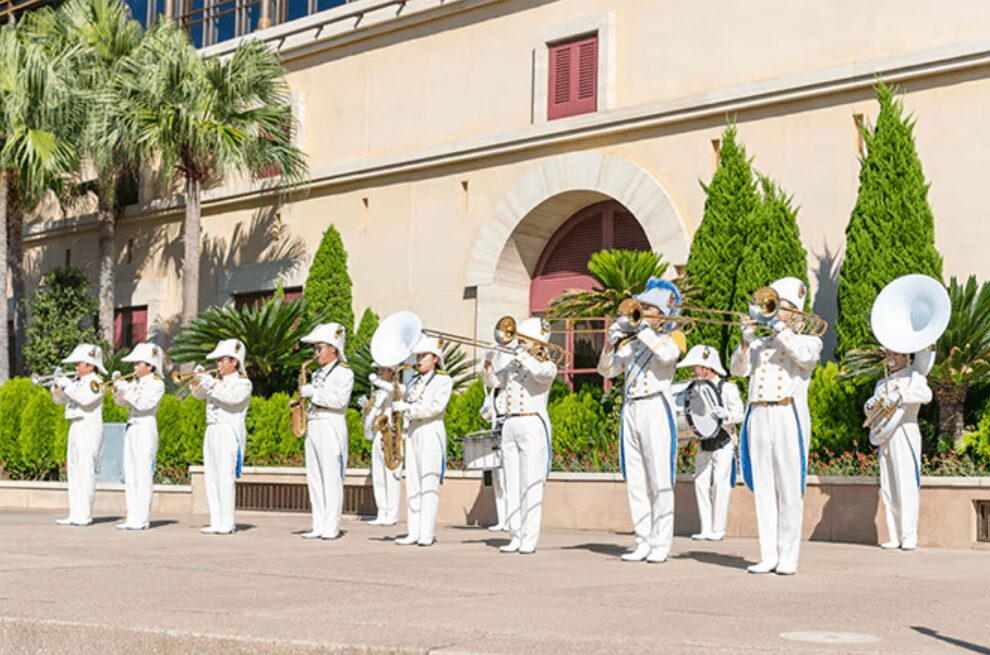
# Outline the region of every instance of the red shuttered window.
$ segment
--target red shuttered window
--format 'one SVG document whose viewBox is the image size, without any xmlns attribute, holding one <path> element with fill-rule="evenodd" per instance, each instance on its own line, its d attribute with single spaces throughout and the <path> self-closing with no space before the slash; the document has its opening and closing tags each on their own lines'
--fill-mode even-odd
<svg viewBox="0 0 990 655">
<path fill-rule="evenodd" d="M 549 57 L 548 120 L 594 112 L 597 108 L 598 64 L 598 37 L 595 35 L 552 45 L 548 49 Z"/>
<path fill-rule="evenodd" d="M 136 307 L 119 308 L 115 310 L 114 321 L 114 349 L 130 348 L 139 343 L 147 340 L 147 331 L 148 315 L 147 306 L 138 306 Z"/>
</svg>

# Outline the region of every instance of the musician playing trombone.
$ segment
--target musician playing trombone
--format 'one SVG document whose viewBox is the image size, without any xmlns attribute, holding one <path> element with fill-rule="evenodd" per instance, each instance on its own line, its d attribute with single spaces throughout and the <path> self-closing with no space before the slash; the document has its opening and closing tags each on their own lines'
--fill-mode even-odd
<svg viewBox="0 0 990 655">
<path fill-rule="evenodd" d="M 124 457 L 125 491 L 127 514 L 125 521 L 117 525 L 118 530 L 143 530 L 148 528 L 152 499 L 156 459 L 159 443 L 157 423 L 157 411 L 165 390 L 165 384 L 159 373 L 162 369 L 162 350 L 152 343 L 139 343 L 122 361 L 134 363 L 134 381 L 123 379 L 116 370 L 111 377 L 114 403 L 129 409 L 128 416 Z"/>
<path fill-rule="evenodd" d="M 432 546 L 435 542 L 435 527 L 439 504 L 440 486 L 445 472 L 447 438 L 444 423 L 444 414 L 452 392 L 453 382 L 443 369 L 442 348 L 438 338 L 424 335 L 413 349 L 417 373 L 409 385 L 404 400 L 393 402 L 393 410 L 403 414 L 408 422 L 405 463 L 408 533 L 394 542 L 399 545 Z"/>
<path fill-rule="evenodd" d="M 606 344 L 598 363 L 598 373 L 609 379 L 624 373 L 623 401 L 620 419 L 620 460 L 627 491 L 636 543 L 635 549 L 621 556 L 624 561 L 643 561 L 661 563 L 667 560 L 673 539 L 674 503 L 673 489 L 676 478 L 676 427 L 669 396 L 676 363 L 681 353 L 679 344 L 657 319 L 674 314 L 673 306 L 680 304 L 680 292 L 672 283 L 651 277 L 644 292 L 635 297 L 642 306 L 643 318 L 634 326 L 628 316 L 622 316 L 609 327 Z"/>
<path fill-rule="evenodd" d="M 102 349 L 92 344 L 80 344 L 61 362 L 75 364 L 76 378 L 72 380 L 57 369 L 52 380 L 51 391 L 54 402 L 65 406 L 64 415 L 70 424 L 68 435 L 66 463 L 67 467 L 69 514 L 66 518 L 58 519 L 56 524 L 82 526 L 91 524 L 96 478 L 101 463 L 103 442 L 102 392 L 91 383 L 102 381 L 95 371 L 105 374 Z"/>
<path fill-rule="evenodd" d="M 307 480 L 312 510 L 312 529 L 301 536 L 305 539 L 321 539 L 330 540 L 338 538 L 343 504 L 345 471 L 348 455 L 348 432 L 345 413 L 349 404 L 354 382 L 353 372 L 346 363 L 344 352 L 346 334 L 343 326 L 338 323 L 320 324 L 302 339 L 302 343 L 312 344 L 314 357 L 319 365 L 310 382 L 300 389 L 300 395 L 309 400 L 307 415 L 307 432 L 305 446 Z"/>
<path fill-rule="evenodd" d="M 499 358 L 501 365 L 497 370 L 493 364 L 496 354 L 494 350 L 487 351 L 482 376 L 485 385 L 499 390 L 505 401 L 505 412 L 501 427 L 502 474 L 504 478 L 506 519 L 512 541 L 499 549 L 504 553 L 534 554 L 539 538 L 544 487 L 551 463 L 551 435 L 547 404 L 550 389 L 557 373 L 557 365 L 548 358 L 538 358 L 518 339 L 508 345 L 516 350 L 514 356 Z M 521 323 L 516 332 L 517 336 L 544 343 L 549 341 L 549 329 L 541 318 L 529 318 Z"/>
<path fill-rule="evenodd" d="M 770 336 L 757 338 L 755 322 L 743 327 L 742 343 L 731 356 L 730 371 L 733 375 L 749 378 L 748 408 L 743 422 L 740 440 L 740 454 L 744 481 L 754 494 L 760 547 L 760 562 L 748 567 L 749 573 L 762 574 L 774 572 L 785 576 L 797 572 L 802 531 L 803 499 L 810 434 L 810 420 L 807 409 L 807 391 L 812 373 L 820 357 L 823 346 L 821 337 L 796 333 L 789 322 L 803 306 L 807 293 L 804 282 L 791 276 L 772 282 L 770 287 L 777 295 L 779 309 L 769 322 Z"/>
<path fill-rule="evenodd" d="M 711 413 L 722 422 L 716 437 L 699 441 L 695 462 L 695 477 L 694 484 L 700 522 L 700 532 L 690 537 L 695 540 L 721 541 L 725 535 L 730 497 L 735 481 L 736 466 L 735 453 L 735 426 L 743 420 L 744 409 L 739 390 L 735 383 L 725 379 L 726 373 L 720 360 L 718 350 L 709 345 L 695 345 L 678 364 L 676 368 L 691 368 L 695 384 L 711 384 L 716 396 L 717 403 L 710 408 Z"/>
<path fill-rule="evenodd" d="M 377 366 L 377 373 L 372 373 L 369 377 L 372 387 L 371 399 L 365 399 L 366 404 L 363 408 L 364 430 L 366 439 L 372 442 L 371 451 L 371 471 L 377 514 L 376 518 L 368 523 L 372 525 L 393 526 L 398 522 L 401 488 L 401 465 L 392 470 L 386 466 L 382 433 L 374 427 L 376 420 L 392 411 L 392 401 L 396 390 L 395 385 L 400 385 L 398 390 L 400 397 L 405 394 L 405 388 L 399 381 L 394 367 Z"/>
<path fill-rule="evenodd" d="M 234 519 L 236 478 L 240 477 L 246 446 L 246 414 L 250 403 L 252 384 L 244 369 L 246 350 L 243 342 L 237 339 L 227 339 L 219 342 L 206 358 L 217 361 L 216 378 L 199 368 L 191 390 L 194 397 L 206 400 L 206 429 L 203 448 L 205 483 L 210 514 L 210 525 L 201 529 L 204 534 L 234 534 L 236 527 Z"/>
<path fill-rule="evenodd" d="M 873 396 L 865 402 L 865 409 L 868 413 L 881 401 L 904 408 L 903 416 L 891 435 L 879 444 L 880 486 L 888 532 L 888 541 L 881 544 L 882 548 L 890 550 L 899 549 L 908 551 L 917 549 L 917 533 L 921 479 L 920 472 L 921 436 L 917 421 L 920 406 L 932 401 L 932 392 L 927 382 L 925 366 L 916 360 L 918 355 L 898 353 L 885 348 L 886 365 L 889 373 L 877 383 Z M 922 352 L 922 362 L 927 354 Z"/>
</svg>

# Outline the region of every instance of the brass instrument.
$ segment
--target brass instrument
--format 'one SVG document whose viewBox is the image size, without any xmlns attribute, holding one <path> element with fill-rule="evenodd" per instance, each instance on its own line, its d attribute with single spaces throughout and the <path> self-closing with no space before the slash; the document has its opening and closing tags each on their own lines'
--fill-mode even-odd
<svg viewBox="0 0 990 655">
<path fill-rule="evenodd" d="M 188 372 L 189 373 L 183 373 L 177 370 L 173 370 L 170 377 L 173 384 L 177 386 L 180 386 L 188 384 L 192 387 L 196 387 L 199 385 L 198 376 L 204 374 L 212 376 L 217 372 L 217 368 L 212 369 Z"/>
<path fill-rule="evenodd" d="M 478 348 L 484 350 L 491 350 L 508 354 L 514 354 L 515 350 L 500 344 L 495 344 L 481 340 L 446 332 L 425 328 L 421 328 L 422 334 L 439 339 L 442 344 L 448 342 Z"/>
<path fill-rule="evenodd" d="M 784 321 L 791 330 L 797 334 L 819 337 L 823 336 L 828 329 L 829 325 L 828 321 L 810 312 L 806 312 L 793 308 L 781 308 L 779 294 L 771 287 L 762 287 L 753 292 L 750 304 L 750 316 L 754 319 L 763 323 L 767 323 L 778 317 L 780 311 L 788 311 L 788 318 Z"/>
<path fill-rule="evenodd" d="M 301 393 L 302 387 L 307 384 L 307 368 L 314 360 L 311 358 L 304 361 L 301 366 L 297 382 L 297 396 L 289 401 L 290 417 L 290 429 L 293 435 L 297 437 L 302 437 L 307 433 L 308 425 L 308 417 L 307 415 L 308 403 L 307 399 L 302 397 Z"/>
<path fill-rule="evenodd" d="M 136 376 L 134 372 L 124 375 L 119 374 L 106 381 L 93 380 L 90 384 L 90 388 L 93 393 L 97 393 L 116 392 L 116 386 L 119 382 L 133 379 Z"/>
<path fill-rule="evenodd" d="M 50 388 L 54 382 L 57 375 L 53 373 L 49 375 L 40 375 L 33 373 L 30 378 L 32 385 L 46 388 Z M 79 377 L 75 371 L 71 371 L 62 375 L 71 380 L 75 380 Z"/>
<path fill-rule="evenodd" d="M 499 319 L 494 329 L 494 337 L 496 344 L 514 354 L 515 350 L 508 348 L 508 344 L 515 340 L 532 356 L 540 362 L 551 360 L 559 366 L 567 365 L 570 354 L 562 347 L 556 344 L 519 333 L 517 329 L 517 322 L 512 316 L 506 315 Z"/>
</svg>

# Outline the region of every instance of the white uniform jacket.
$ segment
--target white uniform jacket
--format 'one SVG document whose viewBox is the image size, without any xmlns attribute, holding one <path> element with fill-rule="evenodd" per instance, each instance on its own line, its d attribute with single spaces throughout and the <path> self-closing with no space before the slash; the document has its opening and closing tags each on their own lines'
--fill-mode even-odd
<svg viewBox="0 0 990 655">
<path fill-rule="evenodd" d="M 671 388 L 671 382 L 675 373 L 675 365 L 680 355 L 680 350 L 675 341 L 667 334 L 659 334 L 651 328 L 644 328 L 619 348 L 603 350 L 598 363 L 598 371 L 603 377 L 612 378 L 620 374 L 625 374 L 623 395 L 625 399 L 647 398 L 662 393 L 669 399 Z M 671 434 L 676 434 L 676 427 L 672 425 Z"/>
<path fill-rule="evenodd" d="M 68 420 L 91 419 L 98 416 L 102 419 L 103 392 L 94 393 L 90 388 L 93 381 L 101 382 L 103 380 L 96 373 L 92 372 L 73 382 L 63 389 L 56 385 L 52 385 L 52 394 L 54 402 L 65 406 L 64 418 Z"/>
<path fill-rule="evenodd" d="M 308 421 L 315 421 L 343 415 L 348 407 L 354 383 L 354 375 L 352 370 L 337 359 L 314 372 L 310 383 L 314 388 L 314 394 L 310 400 L 307 411 Z"/>
<path fill-rule="evenodd" d="M 113 398 L 116 404 L 129 409 L 128 422 L 133 423 L 155 421 L 158 407 L 165 392 L 165 384 L 161 377 L 151 374 L 117 386 Z"/>
</svg>

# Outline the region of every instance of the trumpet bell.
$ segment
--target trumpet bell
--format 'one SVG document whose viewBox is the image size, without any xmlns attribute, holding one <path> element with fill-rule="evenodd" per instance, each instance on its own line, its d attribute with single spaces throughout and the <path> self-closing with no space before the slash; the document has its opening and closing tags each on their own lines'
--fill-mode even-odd
<svg viewBox="0 0 990 655">
<path fill-rule="evenodd" d="M 414 312 L 403 310 L 390 315 L 381 322 L 372 337 L 370 349 L 373 359 L 378 365 L 391 368 L 397 366 L 409 358 L 422 336 L 422 323 L 419 317 Z"/>
<path fill-rule="evenodd" d="M 912 274 L 898 278 L 885 286 L 876 299 L 871 310 L 871 325 L 874 335 L 882 346 L 894 352 L 910 354 L 925 350 L 937 342 L 947 327 L 951 312 L 951 303 L 945 287 L 936 279 L 920 274 Z"/>
</svg>

